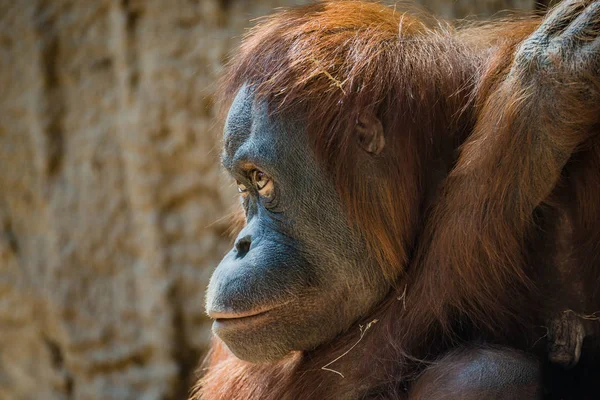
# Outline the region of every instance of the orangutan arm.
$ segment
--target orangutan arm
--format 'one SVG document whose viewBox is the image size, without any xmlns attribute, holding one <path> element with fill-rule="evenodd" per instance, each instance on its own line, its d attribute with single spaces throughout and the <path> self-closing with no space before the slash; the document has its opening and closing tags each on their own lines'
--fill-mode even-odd
<svg viewBox="0 0 600 400">
<path fill-rule="evenodd" d="M 494 330 L 494 326 L 515 318 L 526 305 L 528 280 L 522 253 L 527 234 L 532 227 L 533 212 L 548 196 L 557 184 L 563 168 L 573 153 L 596 131 L 594 127 L 600 120 L 600 1 L 565 1 L 552 11 L 536 31 L 519 46 L 513 58 L 513 48 L 496 57 L 513 61 L 504 68 L 490 69 L 482 80 L 481 108 L 475 130 L 463 147 L 456 166 L 447 179 L 441 199 L 431 215 L 417 259 L 420 274 L 428 274 L 425 287 L 418 288 L 437 310 L 439 319 L 449 327 L 456 312 L 466 315 L 476 323 Z M 446 296 L 439 296 L 439 288 L 444 288 Z"/>
</svg>

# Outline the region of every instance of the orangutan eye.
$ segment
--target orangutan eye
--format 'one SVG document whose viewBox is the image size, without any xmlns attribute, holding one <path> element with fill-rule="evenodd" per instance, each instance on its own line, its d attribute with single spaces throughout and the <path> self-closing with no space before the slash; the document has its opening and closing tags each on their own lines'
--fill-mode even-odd
<svg viewBox="0 0 600 400">
<path fill-rule="evenodd" d="M 271 178 L 265 173 L 259 170 L 253 170 L 250 176 L 253 187 L 257 190 L 260 195 L 265 198 L 271 198 L 273 190 L 273 183 Z"/>
<path fill-rule="evenodd" d="M 259 192 L 265 188 L 270 181 L 270 179 L 264 172 L 257 170 L 253 170 L 251 178 L 252 178 L 252 182 L 255 187 Z"/>
<path fill-rule="evenodd" d="M 248 188 L 243 184 L 239 181 L 237 181 L 237 188 L 239 193 L 246 193 L 248 190 Z"/>
</svg>

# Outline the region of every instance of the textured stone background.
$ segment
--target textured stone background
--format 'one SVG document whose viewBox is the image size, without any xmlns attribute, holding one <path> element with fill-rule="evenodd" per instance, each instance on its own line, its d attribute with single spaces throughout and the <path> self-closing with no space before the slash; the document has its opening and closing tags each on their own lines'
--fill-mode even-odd
<svg viewBox="0 0 600 400">
<path fill-rule="evenodd" d="M 0 399 L 20 400 L 31 399 L 185 399 L 193 369 L 209 343 L 209 324 L 204 316 L 203 299 L 208 276 L 228 246 L 223 218 L 236 203 L 234 190 L 218 169 L 218 135 L 212 98 L 216 79 L 227 56 L 253 18 L 270 12 L 276 6 L 307 3 L 299 0 L 0 0 Z M 533 9 L 534 0 L 424 0 L 426 5 L 446 17 L 490 14 L 504 8 Z"/>
</svg>

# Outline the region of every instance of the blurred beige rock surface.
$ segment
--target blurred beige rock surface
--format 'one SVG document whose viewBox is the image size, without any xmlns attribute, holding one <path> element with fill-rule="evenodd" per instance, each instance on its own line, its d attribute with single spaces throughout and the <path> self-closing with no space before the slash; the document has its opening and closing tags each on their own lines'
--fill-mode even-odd
<svg viewBox="0 0 600 400">
<path fill-rule="evenodd" d="M 204 315 L 204 290 L 211 271 L 228 247 L 224 217 L 237 202 L 234 191 L 221 174 L 218 164 L 219 142 L 212 95 L 223 63 L 252 18 L 269 13 L 274 7 L 309 2 L 287 0 L 93 0 L 0 0 L 0 399 L 22 400 L 31 399 L 185 399 L 195 365 L 208 346 L 210 326 Z M 426 5 L 446 16 L 492 13 L 504 8 L 532 9 L 534 0 L 445 1 L 425 0 Z"/>
</svg>

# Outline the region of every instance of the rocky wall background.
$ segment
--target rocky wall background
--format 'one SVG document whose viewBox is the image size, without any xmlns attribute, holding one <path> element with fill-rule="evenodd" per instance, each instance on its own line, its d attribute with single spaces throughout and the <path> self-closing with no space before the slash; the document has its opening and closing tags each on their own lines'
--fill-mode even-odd
<svg viewBox="0 0 600 400">
<path fill-rule="evenodd" d="M 196 364 L 207 348 L 211 326 L 204 316 L 204 289 L 211 271 L 228 247 L 225 217 L 237 201 L 232 185 L 221 174 L 218 166 L 219 134 L 213 106 L 214 84 L 230 51 L 238 44 L 240 36 L 253 18 L 268 13 L 275 7 L 309 2 L 297 0 L 0 0 L 0 400 L 184 399 Z M 423 0 L 424 5 L 444 16 L 488 15 L 504 8 L 533 10 L 534 0 Z"/>
</svg>

